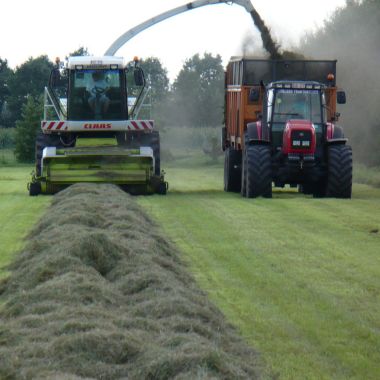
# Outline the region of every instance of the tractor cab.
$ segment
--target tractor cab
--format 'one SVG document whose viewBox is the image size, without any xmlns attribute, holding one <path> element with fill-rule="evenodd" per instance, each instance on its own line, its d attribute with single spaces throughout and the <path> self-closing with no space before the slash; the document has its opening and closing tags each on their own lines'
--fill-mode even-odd
<svg viewBox="0 0 380 380">
<path fill-rule="evenodd" d="M 291 128 L 293 124 L 297 124 L 297 126 L 304 125 L 306 129 L 312 129 L 317 138 L 317 146 L 320 141 L 322 134 L 323 126 L 326 122 L 326 107 L 325 98 L 323 90 L 324 86 L 316 82 L 299 82 L 282 81 L 271 83 L 268 87 L 267 94 L 268 98 L 267 107 L 267 117 L 268 127 L 270 130 L 271 138 L 274 150 L 281 150 L 283 143 L 283 137 L 286 127 Z"/>
</svg>

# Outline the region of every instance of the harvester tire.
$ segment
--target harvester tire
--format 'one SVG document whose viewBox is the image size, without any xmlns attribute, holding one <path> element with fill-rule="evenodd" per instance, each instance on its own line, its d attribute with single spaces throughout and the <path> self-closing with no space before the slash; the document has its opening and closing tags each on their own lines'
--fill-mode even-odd
<svg viewBox="0 0 380 380">
<path fill-rule="evenodd" d="M 351 198 L 352 192 L 352 148 L 348 145 L 339 144 L 341 145 L 332 145 L 328 147 L 328 170 L 327 179 L 326 194 L 328 197 L 343 198 Z"/>
<path fill-rule="evenodd" d="M 28 184 L 29 191 L 29 195 L 32 196 L 36 196 L 40 194 L 41 192 L 41 184 L 38 182 L 32 182 Z"/>
<path fill-rule="evenodd" d="M 240 165 L 240 152 L 230 147 L 225 149 L 224 172 L 224 191 L 229 192 L 240 192 L 241 188 L 241 171 L 239 167 Z"/>
<path fill-rule="evenodd" d="M 272 181 L 271 158 L 271 153 L 270 146 L 264 145 L 251 145 L 246 148 L 246 161 L 247 165 L 246 172 L 246 196 L 249 198 L 253 198 L 261 196 L 268 198 L 272 198 Z"/>
</svg>

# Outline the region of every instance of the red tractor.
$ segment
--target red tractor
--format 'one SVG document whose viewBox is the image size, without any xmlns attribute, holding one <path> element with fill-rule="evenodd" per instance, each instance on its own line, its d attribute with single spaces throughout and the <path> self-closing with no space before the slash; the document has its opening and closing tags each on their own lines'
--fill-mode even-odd
<svg viewBox="0 0 380 380">
<path fill-rule="evenodd" d="M 346 100 L 345 92 L 336 90 L 336 61 L 284 60 L 232 59 L 227 67 L 226 82 L 225 129 L 223 127 L 222 144 L 225 154 L 224 177 L 224 191 L 241 192 L 242 196 L 252 198 L 260 196 L 272 197 L 272 183 L 277 187 L 283 187 L 287 184 L 315 197 L 351 198 L 352 180 L 352 151 L 345 138 L 341 127 L 335 124 L 340 115 L 336 111 L 336 103 L 344 104 Z"/>
</svg>

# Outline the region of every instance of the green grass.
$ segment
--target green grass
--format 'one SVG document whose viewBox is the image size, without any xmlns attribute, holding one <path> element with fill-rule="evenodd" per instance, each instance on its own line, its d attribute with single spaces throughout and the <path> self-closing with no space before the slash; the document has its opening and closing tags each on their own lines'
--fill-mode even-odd
<svg viewBox="0 0 380 380">
<path fill-rule="evenodd" d="M 170 186 L 168 196 L 139 197 L 138 200 L 182 251 L 197 280 L 232 323 L 236 325 L 250 344 L 259 349 L 266 364 L 281 379 L 377 379 L 380 372 L 380 317 L 380 233 L 375 231 L 380 229 L 380 190 L 364 185 L 354 185 L 353 200 L 313 199 L 290 190 L 275 191 L 273 199 L 242 199 L 238 194 L 224 193 L 222 189 L 223 173 L 221 158 L 216 164 L 203 157 L 190 157 L 189 152 L 182 150 L 179 158 L 164 166 Z M 48 196 L 29 197 L 26 188 L 32 167 L 0 167 L 0 269 L 9 262 L 13 254 L 22 247 L 24 237 L 46 209 L 52 198 Z M 0 276 L 7 275 L 3 268 Z"/>
<path fill-rule="evenodd" d="M 0 149 L 0 165 L 3 166 L 8 166 L 12 165 L 17 166 L 16 158 L 14 153 L 12 149 Z"/>
<path fill-rule="evenodd" d="M 370 168 L 360 164 L 358 164 L 354 166 L 354 179 L 356 182 L 371 185 L 380 188 L 380 167 L 372 167 Z"/>
<path fill-rule="evenodd" d="M 24 244 L 23 239 L 31 228 L 41 216 L 52 198 L 48 196 L 30 197 L 27 190 L 27 183 L 30 179 L 30 173 L 33 167 L 25 166 L 18 166 L 16 167 L 0 167 L 0 263 L 0 277 L 5 276 L 7 272 L 4 268 L 9 262 L 11 258 Z"/>
<path fill-rule="evenodd" d="M 380 233 L 375 231 L 380 230 L 380 190 L 363 185 L 354 185 L 352 200 L 316 199 L 288 190 L 274 192 L 273 199 L 242 199 L 239 194 L 223 193 L 222 188 L 222 165 L 204 166 L 200 157 L 195 160 L 184 157 L 165 166 L 170 187 L 168 196 L 139 197 L 139 201 L 180 249 L 200 284 L 247 340 L 262 353 L 262 357 L 274 374 L 279 374 L 279 379 L 377 379 L 380 372 L 380 291 Z"/>
</svg>

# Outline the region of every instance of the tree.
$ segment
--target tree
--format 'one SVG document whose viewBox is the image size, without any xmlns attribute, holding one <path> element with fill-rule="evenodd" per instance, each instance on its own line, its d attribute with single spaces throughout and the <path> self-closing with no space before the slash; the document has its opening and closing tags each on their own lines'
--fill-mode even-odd
<svg viewBox="0 0 380 380">
<path fill-rule="evenodd" d="M 0 58 L 0 125 L 4 125 L 5 121 L 3 117 L 4 113 L 3 112 L 5 108 L 5 106 L 6 100 L 10 93 L 8 84 L 10 79 L 13 74 L 13 71 L 8 67 L 8 63 L 6 59 L 4 60 Z"/>
<path fill-rule="evenodd" d="M 176 119 L 183 125 L 208 126 L 214 126 L 222 124 L 223 112 L 224 90 L 224 72 L 220 54 L 213 58 L 212 54 L 206 53 L 201 57 L 197 54 L 187 60 L 177 77 L 173 85 L 173 93 L 175 108 L 180 112 L 176 112 Z"/>
<path fill-rule="evenodd" d="M 40 128 L 43 109 L 43 104 L 42 97 L 36 98 L 30 95 L 28 96 L 26 104 L 23 105 L 22 110 L 22 115 L 21 120 L 17 121 L 16 125 L 15 148 L 15 153 L 16 157 L 19 162 L 33 162 L 35 154 L 35 143 L 37 132 Z"/>
<path fill-rule="evenodd" d="M 140 67 L 143 69 L 147 83 L 150 88 L 149 98 L 151 110 L 150 111 L 150 115 L 144 115 L 144 117 L 150 117 L 156 120 L 158 124 L 164 123 L 166 103 L 168 98 L 169 92 L 169 81 L 166 68 L 163 67 L 159 59 L 155 57 L 151 57 L 140 61 Z"/>
<path fill-rule="evenodd" d="M 11 120 L 13 123 L 20 118 L 23 105 L 27 100 L 29 96 L 36 98 L 40 96 L 43 92 L 44 88 L 47 84 L 49 79 L 50 73 L 53 67 L 53 63 L 49 60 L 47 56 L 42 56 L 35 58 L 30 58 L 23 64 L 16 68 L 14 75 L 10 79 L 8 85 L 10 94 L 7 100 L 10 112 L 11 112 Z"/>
<path fill-rule="evenodd" d="M 380 48 L 380 2 L 376 0 L 366 0 L 360 1 L 348 0 L 344 8 L 339 8 L 325 23 L 323 27 L 312 34 L 305 36 L 301 49 L 308 56 L 315 59 L 338 59 L 337 70 L 338 85 L 344 89 L 348 96 L 348 104 L 338 110 L 342 112 L 341 122 L 344 128 L 345 134 L 349 139 L 354 151 L 355 159 L 371 165 L 380 165 L 380 152 L 379 148 L 380 138 L 380 114 L 379 110 L 380 98 L 379 52 Z"/>
<path fill-rule="evenodd" d="M 167 75 L 167 71 L 162 65 L 159 59 L 154 57 L 150 57 L 144 60 L 141 60 L 140 65 L 144 72 L 148 84 L 151 88 L 151 93 L 152 103 L 154 104 L 161 101 L 167 94 L 169 90 L 169 80 Z"/>
</svg>

